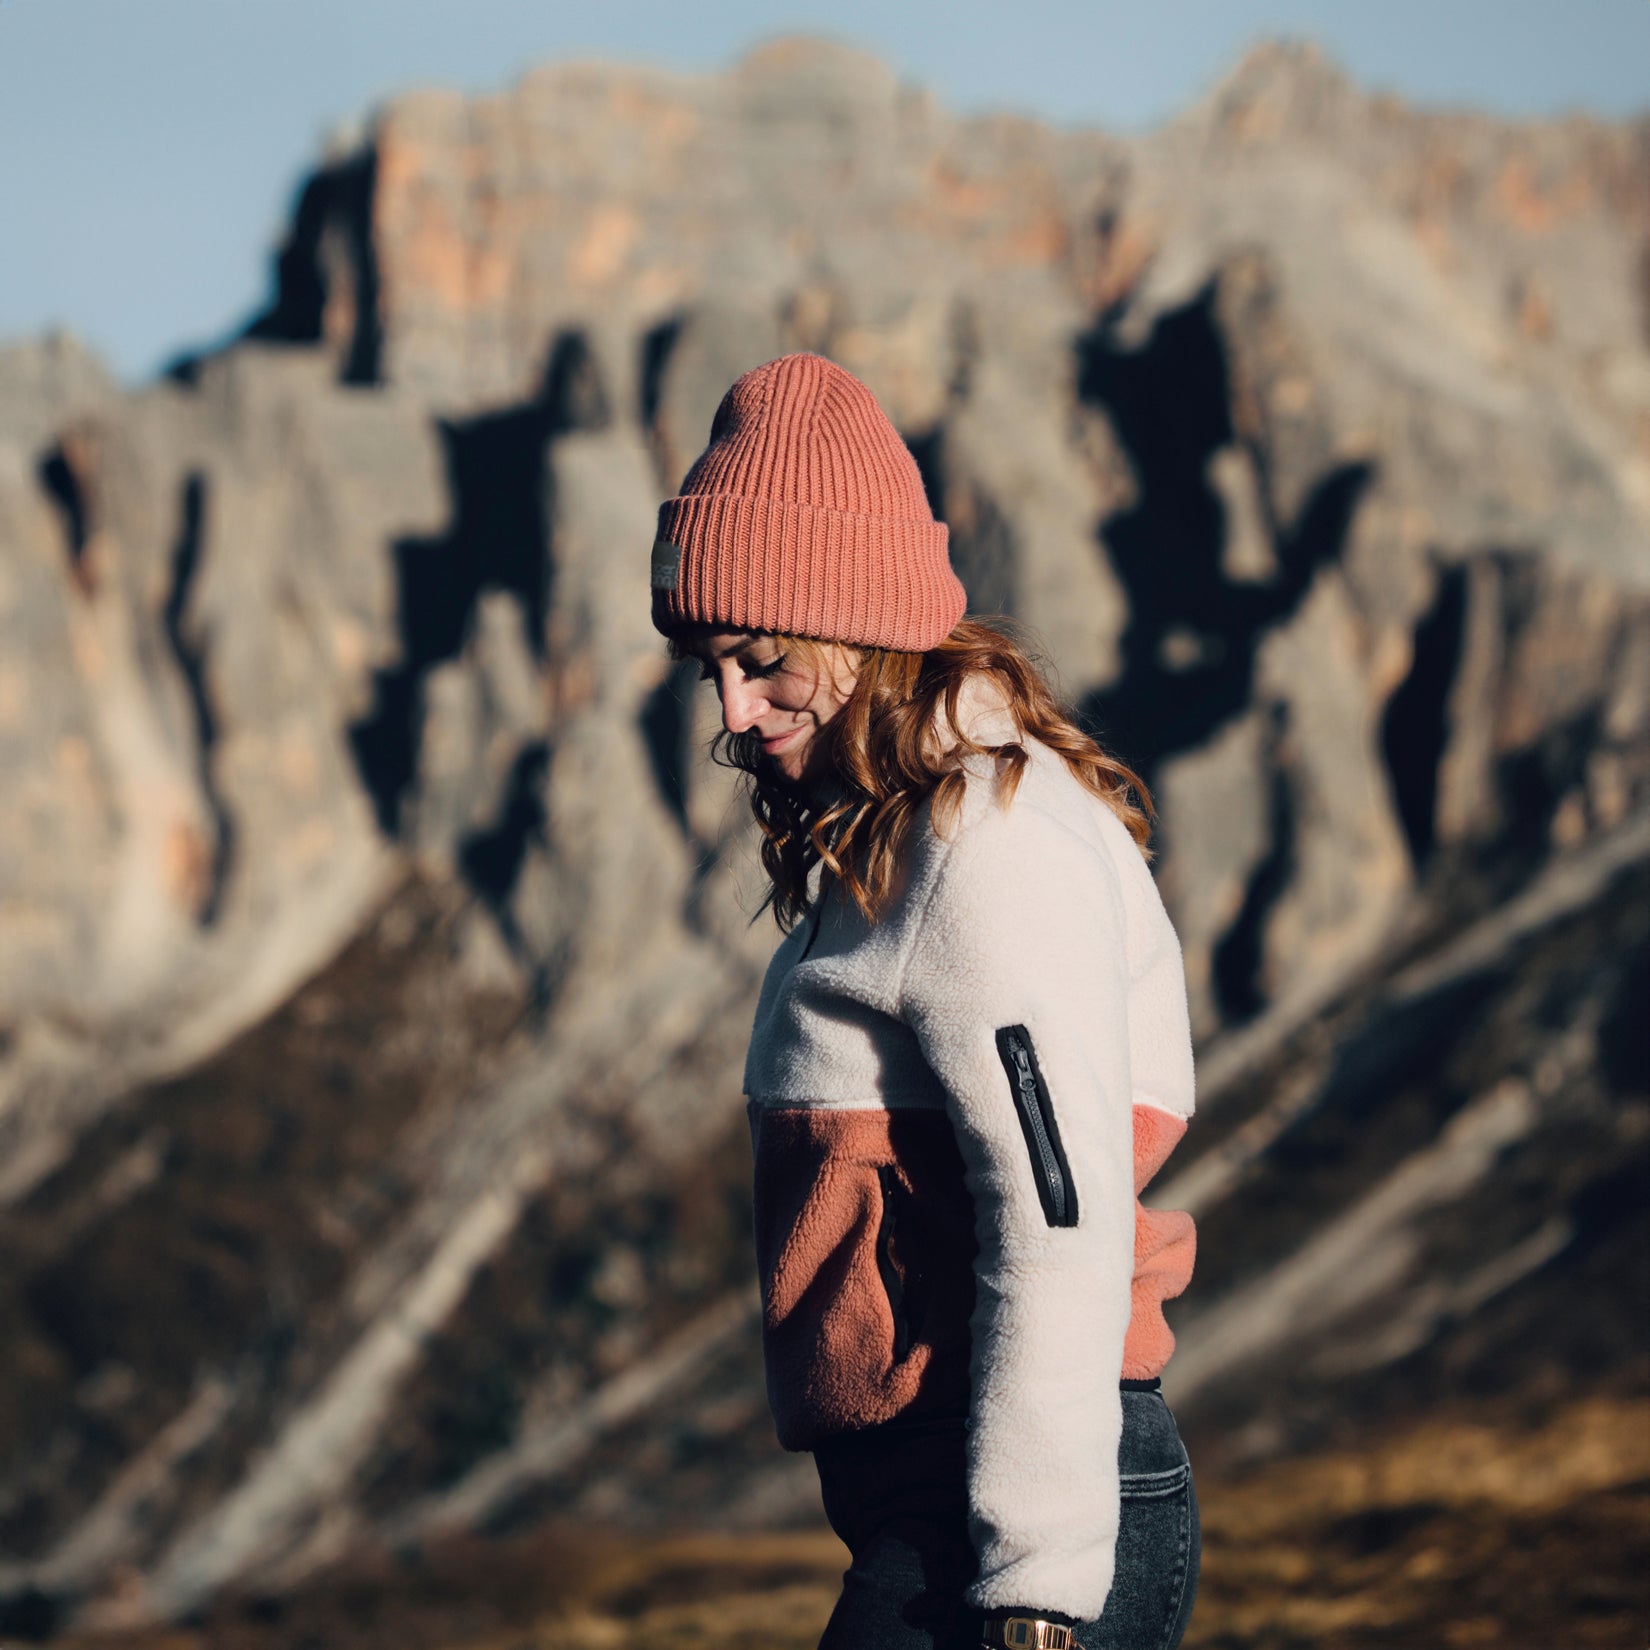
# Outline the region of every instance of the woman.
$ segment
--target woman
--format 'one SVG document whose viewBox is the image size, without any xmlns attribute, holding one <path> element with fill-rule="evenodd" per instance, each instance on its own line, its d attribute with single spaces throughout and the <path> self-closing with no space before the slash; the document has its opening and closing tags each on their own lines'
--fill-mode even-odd
<svg viewBox="0 0 1650 1650">
<path fill-rule="evenodd" d="M 717 410 L 709 446 L 661 512 L 652 561 L 653 622 L 718 687 L 728 759 L 750 771 L 772 909 L 785 931 L 760 994 L 746 1070 L 756 1174 L 755 1216 L 769 1397 L 783 1446 L 815 1453 L 827 1515 L 853 1557 L 821 1648 L 1177 1645 L 1189 1616 L 1199 1567 L 1198 1518 L 1188 1461 L 1157 1381 L 1174 1343 L 1160 1308 L 1189 1281 L 1195 1245 L 1190 1217 L 1141 1210 L 1136 1198 L 1183 1133 L 1194 1102 L 1182 954 L 1146 863 L 1147 818 L 1128 798 L 1139 781 L 1066 720 L 1025 656 L 1001 633 L 971 620 L 912 458 L 864 385 L 819 355 L 791 355 L 740 377 Z"/>
</svg>

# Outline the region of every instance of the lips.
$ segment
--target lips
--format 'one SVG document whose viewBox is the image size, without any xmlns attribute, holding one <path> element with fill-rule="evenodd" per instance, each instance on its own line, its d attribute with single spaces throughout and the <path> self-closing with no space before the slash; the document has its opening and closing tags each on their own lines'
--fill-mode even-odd
<svg viewBox="0 0 1650 1650">
<path fill-rule="evenodd" d="M 786 746 L 802 732 L 803 728 L 799 726 L 774 738 L 761 737 L 761 742 L 764 753 L 770 755 L 775 754 Z"/>
</svg>

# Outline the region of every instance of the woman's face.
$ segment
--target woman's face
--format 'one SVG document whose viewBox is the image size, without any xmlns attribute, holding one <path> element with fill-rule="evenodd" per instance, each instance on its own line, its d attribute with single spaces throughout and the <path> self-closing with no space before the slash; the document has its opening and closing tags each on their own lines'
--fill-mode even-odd
<svg viewBox="0 0 1650 1650">
<path fill-rule="evenodd" d="M 818 669 L 786 656 L 784 643 L 770 634 L 720 631 L 699 634 L 685 649 L 702 663 L 702 679 L 715 682 L 725 727 L 729 733 L 751 733 L 760 740 L 763 757 L 793 783 L 820 778 L 827 760 L 818 733 L 848 699 L 854 683 L 853 655 L 836 643 L 815 644 L 824 656 Z"/>
</svg>

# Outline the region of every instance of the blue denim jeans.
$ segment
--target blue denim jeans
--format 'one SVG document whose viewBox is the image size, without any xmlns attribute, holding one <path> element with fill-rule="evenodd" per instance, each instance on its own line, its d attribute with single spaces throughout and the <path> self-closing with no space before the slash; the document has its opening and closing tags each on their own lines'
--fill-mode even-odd
<svg viewBox="0 0 1650 1650">
<path fill-rule="evenodd" d="M 977 1650 L 977 1617 L 961 1600 L 978 1567 L 967 1532 L 963 1419 L 944 1417 L 915 1423 L 893 1423 L 831 1441 L 815 1451 L 827 1518 L 853 1557 L 819 1650 Z M 1121 1504 L 1114 1579 L 1101 1618 L 1075 1629 L 1084 1650 L 1174 1650 L 1184 1635 L 1195 1599 L 1200 1561 L 1200 1523 L 1190 1464 L 1173 1416 L 1155 1382 L 1124 1382 L 1121 1391 L 1123 1422 L 1119 1451 Z"/>
</svg>

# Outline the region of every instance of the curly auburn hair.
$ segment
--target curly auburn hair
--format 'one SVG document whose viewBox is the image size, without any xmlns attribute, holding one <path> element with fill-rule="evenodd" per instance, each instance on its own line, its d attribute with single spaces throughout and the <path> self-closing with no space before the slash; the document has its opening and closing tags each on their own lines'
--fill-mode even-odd
<svg viewBox="0 0 1650 1650">
<path fill-rule="evenodd" d="M 963 732 L 958 713 L 961 693 L 970 679 L 983 675 L 999 686 L 1022 735 L 1056 750 L 1075 777 L 1122 820 L 1148 864 L 1154 856 L 1149 841 L 1156 812 L 1145 783 L 1130 767 L 1110 756 L 1064 711 L 1031 657 L 1002 629 L 978 619 L 964 619 L 934 649 L 921 653 L 843 645 L 856 670 L 850 696 L 819 732 L 839 784 L 823 799 L 764 765 L 755 734 L 719 732 L 711 744 L 712 759 L 750 776 L 749 802 L 763 838 L 759 857 L 771 884 L 764 903 L 786 933 L 810 907 L 808 881 L 816 863 L 834 875 L 870 922 L 882 915 L 898 886 L 901 865 L 923 803 L 931 801 L 932 827 L 943 836 L 953 826 L 965 787 L 964 759 L 988 753 L 999 761 L 1001 806 L 1010 805 L 1029 757 L 1023 744 L 980 745 Z M 775 635 L 797 666 L 822 672 L 828 668 L 826 645 L 813 638 Z M 672 659 L 691 657 L 689 629 L 667 638 Z M 941 712 L 959 736 L 953 744 L 932 737 Z"/>
</svg>

